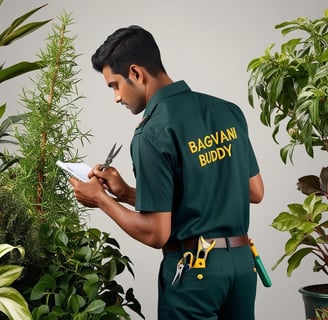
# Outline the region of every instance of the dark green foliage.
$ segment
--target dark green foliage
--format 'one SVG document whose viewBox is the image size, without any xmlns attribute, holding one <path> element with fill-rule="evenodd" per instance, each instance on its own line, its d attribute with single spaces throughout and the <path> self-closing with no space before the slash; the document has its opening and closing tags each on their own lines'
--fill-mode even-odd
<svg viewBox="0 0 328 320">
<path fill-rule="evenodd" d="M 295 269 L 299 267 L 304 257 L 310 254 L 314 254 L 316 258 L 313 269 L 314 272 L 322 271 L 328 275 L 328 268 L 327 239 L 326 231 L 328 224 L 326 218 L 328 211 L 328 204 L 322 202 L 322 198 L 313 194 L 311 194 L 305 199 L 303 204 L 299 204 L 297 203 L 288 205 L 289 211 L 287 212 L 281 212 L 273 221 L 272 226 L 279 231 L 287 232 L 291 235 L 285 246 L 285 254 L 279 259 L 274 268 L 282 262 L 282 260 L 288 257 L 288 262 L 287 275 L 290 276 Z"/>
<path fill-rule="evenodd" d="M 282 44 L 280 52 L 272 52 L 273 44 L 267 48 L 264 55 L 251 61 L 248 66 L 250 73 L 248 92 L 250 105 L 254 106 L 254 94 L 258 97 L 261 111 L 260 120 L 266 126 L 274 125 L 272 137 L 277 143 L 277 136 L 281 125 L 286 125 L 286 130 L 290 138 L 290 143 L 281 149 L 281 157 L 285 164 L 288 158 L 292 162 L 294 148 L 298 145 L 304 145 L 307 155 L 314 157 L 314 147 L 319 147 L 328 152 L 328 26 L 328 9 L 324 17 L 312 21 L 306 18 L 299 18 L 293 21 L 285 22 L 275 26 L 285 35 L 294 32 L 298 32 L 304 37 L 294 38 Z"/>
<path fill-rule="evenodd" d="M 251 73 L 248 84 L 249 103 L 254 106 L 254 95 L 257 96 L 261 111 L 260 120 L 266 126 L 274 126 L 272 137 L 275 143 L 281 126 L 284 124 L 290 140 L 288 144 L 279 150 L 281 158 L 285 164 L 288 158 L 292 163 L 294 148 L 298 145 L 304 145 L 307 155 L 314 157 L 314 147 L 320 147 L 322 151 L 328 152 L 328 8 L 322 18 L 313 20 L 302 17 L 292 21 L 283 22 L 275 27 L 285 35 L 296 32 L 299 37 L 291 39 L 282 44 L 280 52 L 272 52 L 273 44 L 267 48 L 264 56 L 252 60 L 248 65 L 248 69 Z M 276 230 L 289 233 L 289 237 L 285 245 L 284 255 L 278 260 L 274 268 L 281 263 L 284 259 L 288 259 L 287 275 L 290 276 L 294 270 L 300 266 L 304 258 L 311 254 L 315 258 L 313 272 L 321 271 L 328 275 L 328 251 L 327 222 L 328 204 L 324 202 L 328 197 L 328 167 L 323 167 L 319 176 L 309 175 L 299 178 L 297 185 L 300 191 L 308 196 L 303 203 L 293 203 L 288 205 L 288 211 L 281 212 L 273 221 L 272 225 Z"/>
<path fill-rule="evenodd" d="M 130 260 L 120 253 L 118 243 L 107 234 L 95 229 L 88 229 L 82 222 L 86 210 L 76 201 L 66 175 L 56 164 L 57 159 L 68 161 L 78 161 L 82 159 L 76 150 L 76 144 L 86 142 L 91 134 L 82 132 L 79 128 L 78 116 L 81 109 L 77 104 L 81 99 L 77 87 L 79 81 L 73 37 L 68 36 L 70 26 L 72 22 L 71 16 L 65 13 L 59 19 L 60 23 L 53 25 L 52 33 L 47 40 L 47 46 L 39 55 L 42 67 L 33 83 L 34 90 L 24 90 L 21 102 L 27 110 L 21 127 L 16 129 L 15 134 L 19 144 L 20 156 L 19 164 L 6 170 L 0 177 L 0 216 L 1 240 L 13 244 L 21 244 L 26 250 L 26 259 L 19 261 L 19 256 L 10 257 L 24 267 L 24 274 L 14 285 L 25 297 L 35 320 L 56 319 L 70 320 L 131 319 L 124 307 L 129 307 L 141 316 L 140 305 L 134 296 L 132 288 L 125 291 L 114 278 L 127 269 L 133 274 Z"/>
<path fill-rule="evenodd" d="M 113 279 L 127 268 L 133 274 L 131 263 L 128 257 L 122 255 L 119 250 L 119 246 L 115 239 L 109 237 L 109 234 L 101 232 L 97 229 L 91 228 L 81 228 L 77 230 L 68 225 L 64 218 L 54 226 L 41 225 L 41 236 L 48 252 L 53 255 L 53 259 L 31 292 L 30 300 L 33 307 L 33 319 L 60 319 L 64 320 L 75 319 L 130 319 L 123 307 L 127 306 L 141 315 L 140 305 L 134 297 L 132 289 L 128 290 L 124 296 L 124 289 Z"/>
<path fill-rule="evenodd" d="M 78 127 L 78 116 L 80 109 L 74 104 L 82 98 L 78 93 L 77 86 L 79 80 L 77 76 L 79 71 L 75 62 L 77 56 L 73 44 L 74 39 L 67 36 L 67 29 L 72 22 L 68 15 L 64 15 L 61 19 L 61 25 L 54 25 L 52 34 L 48 37 L 46 49 L 40 53 L 40 59 L 45 67 L 40 70 L 37 78 L 34 82 L 35 90 L 23 91 L 22 102 L 27 110 L 23 123 L 25 131 L 20 131 L 16 136 L 19 142 L 21 157 L 20 164 L 15 181 L 15 191 L 24 196 L 29 206 L 33 216 L 38 216 L 42 220 L 53 222 L 64 216 L 72 220 L 75 225 L 82 210 L 73 199 L 72 192 L 63 173 L 56 165 L 57 159 L 67 159 L 73 161 L 80 160 L 74 148 L 76 141 L 83 141 L 88 138 L 88 133 L 81 132 Z"/>
<path fill-rule="evenodd" d="M 25 201 L 16 194 L 13 194 L 9 189 L 2 187 L 0 189 L 0 243 L 8 243 L 14 246 L 21 245 L 26 249 L 26 254 L 23 261 L 17 251 L 14 251 L 9 255 L 2 259 L 3 263 L 14 264 L 18 264 L 26 266 L 33 265 L 42 265 L 45 261 L 45 254 L 39 240 L 39 225 L 35 223 L 35 219 L 27 213 Z"/>
</svg>

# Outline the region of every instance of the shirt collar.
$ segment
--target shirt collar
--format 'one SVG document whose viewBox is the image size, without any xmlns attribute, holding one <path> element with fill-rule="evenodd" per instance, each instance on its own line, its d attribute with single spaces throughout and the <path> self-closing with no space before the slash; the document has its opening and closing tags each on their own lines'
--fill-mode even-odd
<svg viewBox="0 0 328 320">
<path fill-rule="evenodd" d="M 191 90 L 185 81 L 181 80 L 170 84 L 162 88 L 155 93 L 151 98 L 146 106 L 144 114 L 144 118 L 152 114 L 152 113 L 160 101 L 161 100 L 168 97 L 188 91 L 192 91 Z"/>
</svg>

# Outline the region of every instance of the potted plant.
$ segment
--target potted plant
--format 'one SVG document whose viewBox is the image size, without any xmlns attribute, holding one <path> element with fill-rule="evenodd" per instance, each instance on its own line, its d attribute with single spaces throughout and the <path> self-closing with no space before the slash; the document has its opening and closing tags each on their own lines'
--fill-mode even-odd
<svg viewBox="0 0 328 320">
<path fill-rule="evenodd" d="M 75 37 L 69 36 L 69 28 L 73 21 L 70 15 L 64 13 L 53 26 L 52 33 L 48 36 L 46 48 L 38 55 L 41 68 L 37 76 L 33 81 L 33 89 L 23 91 L 21 101 L 27 111 L 24 116 L 22 125 L 15 129 L 15 137 L 18 141 L 20 161 L 2 172 L 0 182 L 0 243 L 6 243 L 16 246 L 24 246 L 26 255 L 23 261 L 17 254 L 10 255 L 3 264 L 16 264 L 24 267 L 22 275 L 13 285 L 22 293 L 30 308 L 33 319 L 60 319 L 64 320 L 79 319 L 91 320 L 110 319 L 131 319 L 125 308 L 130 308 L 143 318 L 139 302 L 135 299 L 132 288 L 125 291 L 116 280 L 116 276 L 126 270 L 133 275 L 132 264 L 129 258 L 121 254 L 118 243 L 106 233 L 94 228 L 88 228 L 84 222 L 86 211 L 76 202 L 64 172 L 56 166 L 56 161 L 60 159 L 66 161 L 79 161 L 81 157 L 75 148 L 78 142 L 85 143 L 90 137 L 90 133 L 80 131 L 78 117 L 81 108 L 77 105 L 83 97 L 78 93 L 77 86 L 79 82 L 74 43 Z"/>
<path fill-rule="evenodd" d="M 270 45 L 263 56 L 253 59 L 247 67 L 250 74 L 248 86 L 248 95 L 251 106 L 255 105 L 254 96 L 256 96 L 261 110 L 260 119 L 265 126 L 273 126 L 272 138 L 278 144 L 277 135 L 281 127 L 284 125 L 289 138 L 289 143 L 280 149 L 280 155 L 283 162 L 289 161 L 293 164 L 293 153 L 296 146 L 304 146 L 307 155 L 314 158 L 314 148 L 320 149 L 324 152 L 328 152 L 328 9 L 322 18 L 312 20 L 302 17 L 279 24 L 275 28 L 280 29 L 283 35 L 297 32 L 298 37 L 290 39 L 282 44 L 280 52 L 272 52 L 274 45 Z M 314 272 L 320 271 L 328 274 L 328 240 L 327 232 L 328 222 L 327 218 L 328 208 L 327 200 L 328 194 L 328 168 L 324 166 L 320 174 L 301 177 L 297 183 L 299 190 L 307 195 L 303 203 L 293 203 L 288 205 L 288 211 L 282 212 L 274 219 L 272 225 L 276 230 L 289 233 L 290 237 L 287 241 L 285 247 L 285 252 L 274 267 L 280 264 L 284 259 L 288 258 L 287 275 L 291 276 L 292 272 L 301 265 L 303 258 L 309 255 L 314 257 Z M 303 295 L 305 303 L 307 319 L 326 319 L 325 308 L 328 302 L 320 303 L 313 311 L 306 302 L 307 298 Z M 304 294 L 306 287 L 299 290 Z M 307 289 L 315 290 L 314 285 Z"/>
</svg>

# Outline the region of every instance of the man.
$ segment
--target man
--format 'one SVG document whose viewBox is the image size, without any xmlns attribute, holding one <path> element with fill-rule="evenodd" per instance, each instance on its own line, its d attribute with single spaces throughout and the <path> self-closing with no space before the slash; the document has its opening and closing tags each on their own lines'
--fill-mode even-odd
<svg viewBox="0 0 328 320">
<path fill-rule="evenodd" d="M 179 320 L 215 319 L 226 320 L 254 320 L 254 305 L 256 289 L 256 274 L 247 234 L 249 223 L 249 203 L 259 203 L 263 197 L 263 185 L 257 162 L 248 137 L 247 124 L 241 111 L 236 105 L 218 98 L 192 91 L 184 81 L 173 82 L 164 69 L 158 47 L 151 34 L 137 25 L 116 30 L 92 56 L 93 67 L 103 75 L 108 86 L 113 89 L 116 102 L 125 105 L 134 115 L 144 111 L 143 119 L 136 129 L 131 145 L 131 154 L 136 181 L 136 188 L 127 185 L 114 167 L 103 172 L 97 165 L 90 174 L 90 182 L 83 183 L 71 178 L 77 200 L 86 206 L 100 208 L 127 233 L 138 241 L 155 248 L 162 248 L 164 256 L 159 275 L 159 292 L 158 319 Z M 196 252 L 205 247 L 214 246 L 210 252 Z M 135 206 L 136 211 L 131 210 L 120 203 L 126 203 Z M 106 188 L 118 199 L 113 199 L 106 194 Z M 188 259 L 185 252 L 192 252 Z"/>
</svg>

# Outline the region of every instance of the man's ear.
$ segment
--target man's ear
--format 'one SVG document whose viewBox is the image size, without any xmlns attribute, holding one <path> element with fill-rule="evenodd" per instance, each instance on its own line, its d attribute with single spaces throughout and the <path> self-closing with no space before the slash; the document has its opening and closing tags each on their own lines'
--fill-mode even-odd
<svg viewBox="0 0 328 320">
<path fill-rule="evenodd" d="M 135 65 L 131 65 L 130 68 L 130 76 L 133 80 L 134 79 L 139 82 L 142 81 L 143 77 L 143 71 L 139 66 Z"/>
</svg>

